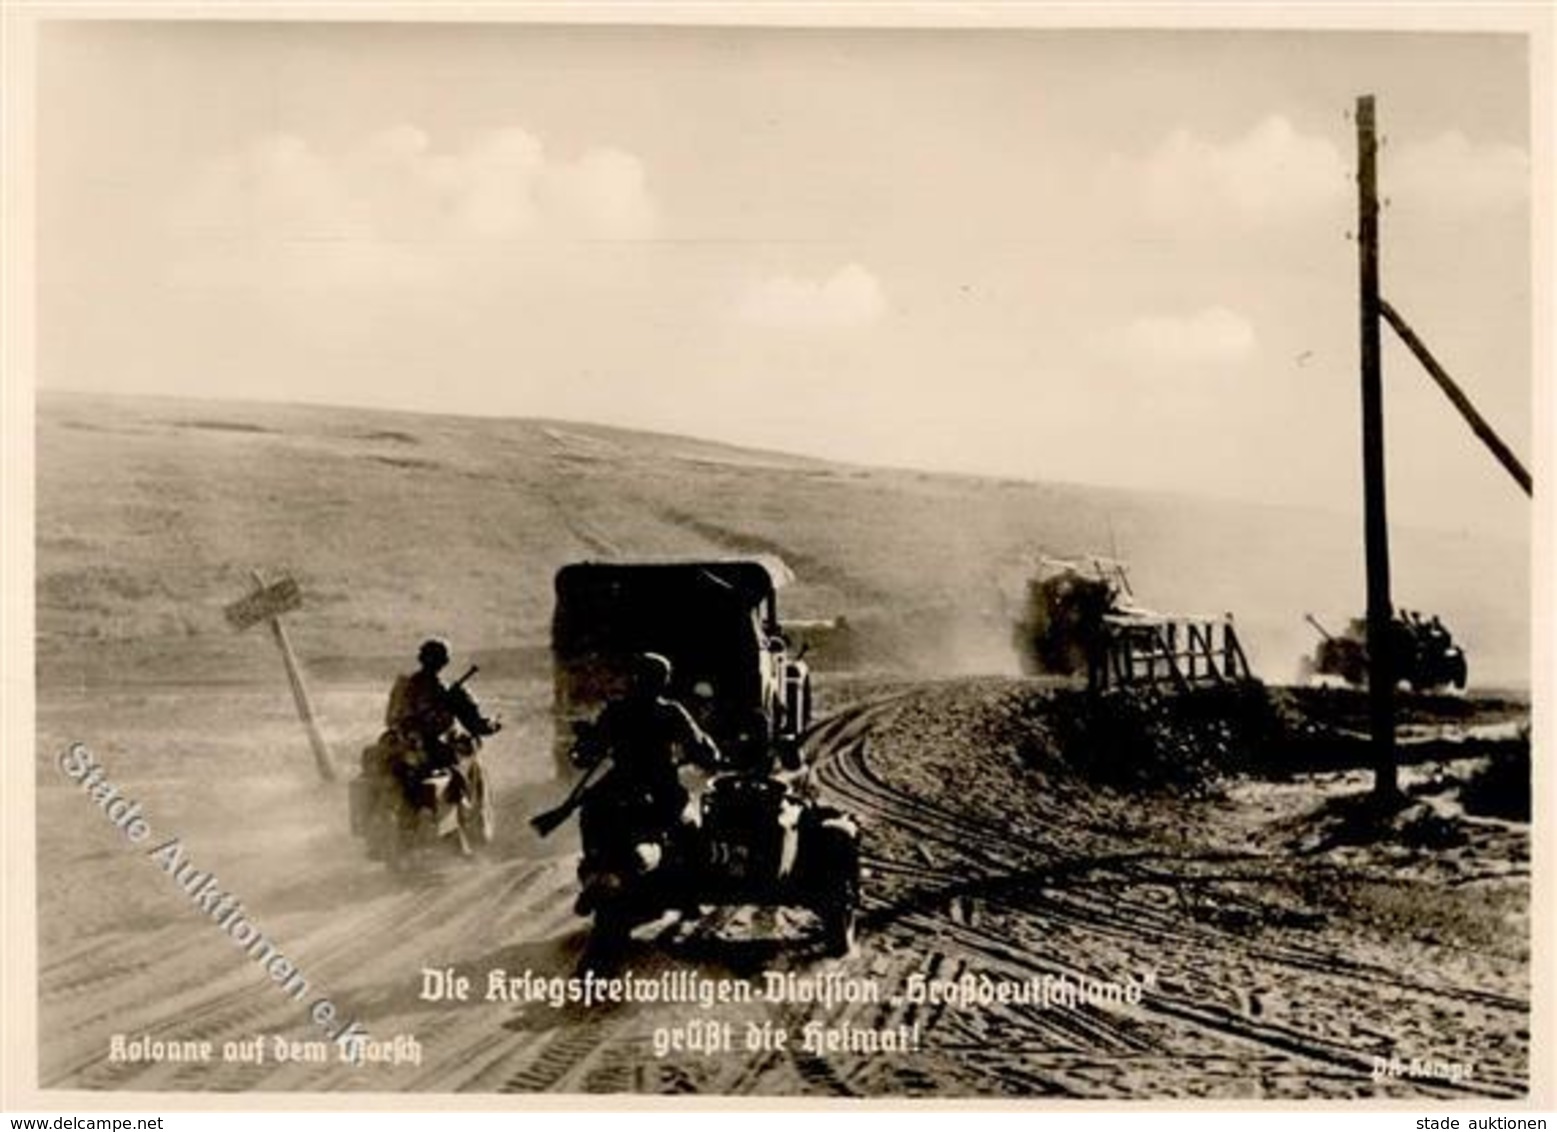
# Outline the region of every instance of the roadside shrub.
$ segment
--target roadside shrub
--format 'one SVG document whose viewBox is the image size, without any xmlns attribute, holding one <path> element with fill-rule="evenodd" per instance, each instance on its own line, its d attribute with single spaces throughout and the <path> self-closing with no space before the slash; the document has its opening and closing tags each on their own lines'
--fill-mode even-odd
<svg viewBox="0 0 1557 1132">
<path fill-rule="evenodd" d="M 1524 729 L 1520 741 L 1501 744 L 1492 749 L 1484 766 L 1464 783 L 1459 792 L 1461 802 L 1468 813 L 1517 821 L 1530 822 L 1532 813 L 1532 775 L 1529 733 Z"/>
<path fill-rule="evenodd" d="M 1127 791 L 1164 791 L 1195 794 L 1212 792 L 1221 778 L 1247 769 L 1262 748 L 1269 747 L 1281 726 L 1262 685 L 1251 683 L 1174 692 L 1155 688 L 1121 689 L 1079 699 L 1079 710 L 1061 714 L 1055 727 L 1057 744 L 1066 762 L 1080 775 L 1099 784 Z"/>
</svg>

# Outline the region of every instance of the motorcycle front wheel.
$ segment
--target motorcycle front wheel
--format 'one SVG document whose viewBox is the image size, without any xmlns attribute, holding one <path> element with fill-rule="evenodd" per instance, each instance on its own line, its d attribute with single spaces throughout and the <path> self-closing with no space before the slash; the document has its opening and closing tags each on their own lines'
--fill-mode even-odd
<svg viewBox="0 0 1557 1132">
<path fill-rule="evenodd" d="M 472 767 L 468 777 L 469 796 L 461 801 L 460 824 L 468 845 L 473 849 L 485 847 L 490 844 L 495 835 L 495 806 L 484 775 L 478 766 Z"/>
</svg>

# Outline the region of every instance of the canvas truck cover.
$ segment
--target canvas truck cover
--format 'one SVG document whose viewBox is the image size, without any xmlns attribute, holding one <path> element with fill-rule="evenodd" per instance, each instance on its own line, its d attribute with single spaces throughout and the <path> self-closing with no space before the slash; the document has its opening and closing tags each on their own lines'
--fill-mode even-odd
<svg viewBox="0 0 1557 1132">
<path fill-rule="evenodd" d="M 766 640 L 776 629 L 775 591 L 793 578 L 784 563 L 776 557 L 734 559 L 680 559 L 572 563 L 560 569 L 555 578 L 556 603 L 553 618 L 554 710 L 560 756 L 572 721 L 593 717 L 603 705 L 624 692 L 632 656 L 646 651 L 667 656 L 673 667 L 671 691 L 721 745 L 746 743 L 755 738 L 753 719 L 761 714 L 772 678 Z"/>
</svg>

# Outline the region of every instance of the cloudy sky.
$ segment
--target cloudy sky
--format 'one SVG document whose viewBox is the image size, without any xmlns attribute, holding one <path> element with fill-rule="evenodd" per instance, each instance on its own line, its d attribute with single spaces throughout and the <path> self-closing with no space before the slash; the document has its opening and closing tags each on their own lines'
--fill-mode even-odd
<svg viewBox="0 0 1557 1132">
<path fill-rule="evenodd" d="M 1526 460 L 1531 456 L 1530 134 L 1527 42 L 1514 35 L 1269 32 L 932 31 L 243 24 L 51 24 L 39 38 L 39 385 L 594 420 L 869 462 L 1219 493 L 1350 509 L 1359 491 L 1353 100 L 1376 93 L 1382 132 L 1384 291 Z M 1520 530 L 1529 505 L 1386 331 L 1392 503 L 1400 518 Z"/>
</svg>

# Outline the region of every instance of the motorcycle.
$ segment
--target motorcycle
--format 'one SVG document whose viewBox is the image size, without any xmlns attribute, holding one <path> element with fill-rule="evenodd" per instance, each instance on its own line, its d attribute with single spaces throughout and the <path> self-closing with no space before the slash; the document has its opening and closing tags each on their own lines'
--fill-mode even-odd
<svg viewBox="0 0 1557 1132">
<path fill-rule="evenodd" d="M 438 856 L 469 857 L 492 841 L 495 833 L 495 805 L 480 759 L 483 738 L 499 731 L 501 724 L 482 719 L 467 696 L 454 702 L 471 705 L 434 738 L 426 739 L 392 727 L 361 752 L 361 773 L 349 785 L 350 832 L 364 840 L 369 859 L 385 862 L 392 870 L 401 871 Z M 449 691 L 461 694 L 463 682 L 476 672 L 473 667 Z"/>
<path fill-rule="evenodd" d="M 820 922 L 822 949 L 829 955 L 845 955 L 854 947 L 860 894 L 859 825 L 851 816 L 816 800 L 805 771 L 742 770 L 718 771 L 678 816 L 612 781 L 597 761 L 562 805 L 531 820 L 542 837 L 579 811 L 583 850 L 578 870 L 580 893 L 574 910 L 593 919 L 592 944 L 608 950 L 621 947 L 634 927 L 674 910 L 692 918 L 706 905 L 796 906 L 811 910 Z"/>
</svg>

